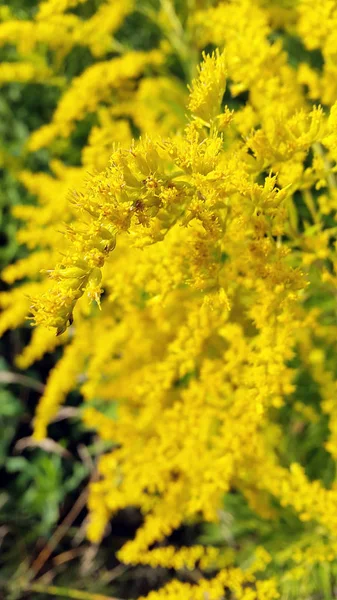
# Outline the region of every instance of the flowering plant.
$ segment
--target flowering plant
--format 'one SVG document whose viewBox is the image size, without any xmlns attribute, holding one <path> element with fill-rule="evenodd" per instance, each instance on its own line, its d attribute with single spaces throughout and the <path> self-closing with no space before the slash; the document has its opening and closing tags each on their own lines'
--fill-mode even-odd
<svg viewBox="0 0 337 600">
<path fill-rule="evenodd" d="M 0 42 L 16 42 L 26 61 L 1 65 L 0 80 L 59 82 L 63 92 L 50 123 L 33 133 L 28 142 L 29 151 L 49 147 L 51 173 L 20 171 L 19 178 L 38 198 L 38 205 L 17 207 L 14 214 L 25 222 L 18 237 L 31 250 L 26 258 L 6 268 L 2 275 L 6 282 L 24 281 L 1 295 L 1 330 L 17 327 L 31 311 L 37 328 L 17 363 L 23 369 L 61 344 L 64 354 L 50 375 L 33 424 L 37 440 L 45 437 L 48 425 L 71 390 L 79 387 L 84 400 L 83 421 L 112 446 L 99 462 L 100 480 L 90 485 L 88 537 L 99 543 L 112 514 L 130 505 L 139 507 L 145 520 L 134 537 L 117 554 L 123 563 L 167 567 L 176 573 L 171 582 L 147 598 L 219 600 L 228 594 L 245 600 L 278 598 L 290 581 L 305 581 L 307 569 L 337 559 L 337 538 L 335 462 L 337 458 L 336 353 L 336 219 L 337 103 L 335 49 L 337 2 L 303 0 L 294 3 L 269 0 L 196 1 L 174 5 L 170 0 L 139 7 L 132 2 L 104 1 L 88 20 L 76 15 L 79 0 L 45 0 L 31 22 L 7 18 L 0 26 Z M 221 523 L 227 501 L 237 495 L 263 526 L 275 528 L 275 536 L 264 546 L 263 535 L 249 538 L 243 549 L 227 542 L 176 548 L 169 538 L 183 523 Z M 290 452 L 291 436 L 283 419 L 287 409 L 300 421 L 305 440 L 321 427 L 320 444 L 330 475 L 308 472 L 303 452 Z M 140 9 L 162 32 L 155 48 L 131 50 L 116 34 L 124 19 Z M 60 81 L 63 61 L 74 45 L 85 45 L 98 60 L 71 82 Z M 70 165 L 60 159 L 78 123 L 90 113 L 97 116 L 82 150 L 81 165 Z M 290 516 L 295 524 L 291 544 L 285 550 L 279 525 Z M 286 41 L 297 39 L 303 45 L 303 61 L 292 64 Z M 318 391 L 310 398 L 300 391 L 302 381 L 312 381 Z M 193 584 L 183 575 L 184 569 L 198 573 Z M 315 53 L 319 53 L 322 65 L 315 65 Z M 93 406 L 98 397 L 104 409 Z"/>
</svg>

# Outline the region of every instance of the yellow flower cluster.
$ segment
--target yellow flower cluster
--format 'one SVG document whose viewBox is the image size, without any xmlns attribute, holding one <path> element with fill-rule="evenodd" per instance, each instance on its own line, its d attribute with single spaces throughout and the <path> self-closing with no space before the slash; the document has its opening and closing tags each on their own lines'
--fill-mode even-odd
<svg viewBox="0 0 337 600">
<path fill-rule="evenodd" d="M 120 26 L 126 15 L 132 11 L 133 5 L 133 0 L 125 0 L 122 4 L 117 0 L 105 0 L 94 15 L 90 18 L 85 20 L 72 13 L 66 12 L 82 3 L 82 0 L 74 2 L 58 2 L 48 0 L 41 3 L 35 19 L 31 21 L 19 20 L 8 18 L 0 25 L 0 46 L 10 43 L 17 44 L 19 52 L 23 55 L 32 52 L 41 44 L 45 44 L 56 53 L 55 68 L 60 60 L 76 45 L 88 47 L 95 56 L 99 57 L 114 49 L 114 40 L 113 35 Z"/>
<path fill-rule="evenodd" d="M 234 597 L 243 600 L 270 600 L 277 599 L 279 595 L 276 588 L 276 582 L 272 579 L 267 579 L 263 581 L 256 581 L 255 572 L 261 568 L 261 560 L 259 564 L 253 565 L 250 569 L 245 572 L 237 568 L 225 569 L 221 570 L 216 576 L 210 579 L 201 579 L 197 586 L 174 580 L 165 586 L 158 592 L 151 592 L 146 598 L 149 600 L 204 600 L 205 597 L 211 600 L 217 600 L 223 597 L 224 589 L 230 590 L 234 595 Z"/>
<path fill-rule="evenodd" d="M 288 432 L 282 424 L 282 411 L 291 410 L 299 420 L 296 426 L 309 429 L 325 418 L 329 423 L 324 450 L 334 464 L 337 459 L 336 358 L 337 102 L 334 43 L 337 1 L 222 0 L 218 2 L 192 2 L 180 15 L 169 0 L 163 0 L 157 14 L 150 3 L 145 14 L 164 31 L 160 46 L 147 51 L 124 49 L 114 34 L 134 3 L 102 2 L 94 15 L 84 21 L 72 9 L 80 9 L 81 0 L 44 1 L 32 22 L 9 19 L 0 24 L 0 43 L 18 41 L 18 52 L 35 52 L 41 42 L 54 52 L 50 76 L 60 76 L 63 57 L 75 44 L 87 45 L 94 56 L 109 55 L 87 68 L 66 86 L 50 123 L 33 133 L 28 143 L 31 152 L 47 145 L 53 157 L 70 144 L 69 137 L 89 113 L 96 116 L 81 154 L 82 166 L 73 167 L 55 158 L 50 162 L 51 174 L 21 171 L 19 177 L 39 203 L 16 207 L 15 215 L 25 222 L 18 236 L 31 253 L 2 272 L 4 281 L 24 283 L 0 295 L 0 331 L 20 326 L 30 309 L 38 326 L 17 362 L 22 369 L 59 345 L 65 345 L 64 354 L 50 375 L 36 414 L 34 437 L 41 439 L 70 391 L 77 387 L 84 397 L 83 422 L 113 446 L 99 460 L 100 479 L 90 485 L 88 537 L 99 543 L 110 518 L 119 510 L 131 505 L 139 508 L 145 520 L 134 537 L 117 554 L 122 562 L 172 568 L 178 576 L 160 590 L 149 593 L 148 599 L 220 600 L 228 591 L 238 600 L 270 600 L 278 597 L 283 585 L 310 565 L 337 559 L 337 480 L 327 483 L 307 475 L 298 457 L 289 461 L 285 449 Z M 203 545 L 175 548 L 169 538 L 183 523 L 220 522 L 225 499 L 234 494 L 242 496 L 250 510 L 265 523 L 277 523 L 286 511 L 297 521 L 300 532 L 287 552 L 274 546 L 271 555 L 257 546 L 250 551 L 250 561 L 241 561 L 238 549 Z M 293 66 L 283 40 L 276 35 L 280 29 L 306 46 L 309 61 Z M 319 400 L 314 406 L 299 394 L 298 376 L 304 371 L 317 387 Z M 173 55 L 190 79 L 184 86 L 170 70 Z M 40 73 L 22 69 L 13 62 L 17 80 L 40 79 Z M 320 49 L 324 67 L 309 65 L 310 52 Z M 271 576 L 273 563 L 283 565 L 276 578 Z M 193 571 L 193 584 L 180 576 Z M 209 43 L 220 49 L 202 52 Z M 102 409 L 92 403 L 99 398 Z"/>
<path fill-rule="evenodd" d="M 11 82 L 19 82 L 26 83 L 31 81 L 36 82 L 42 82 L 51 77 L 51 71 L 44 65 L 35 65 L 30 62 L 21 62 L 11 63 L 2 62 L 0 66 L 0 84 L 2 85 Z"/>
</svg>

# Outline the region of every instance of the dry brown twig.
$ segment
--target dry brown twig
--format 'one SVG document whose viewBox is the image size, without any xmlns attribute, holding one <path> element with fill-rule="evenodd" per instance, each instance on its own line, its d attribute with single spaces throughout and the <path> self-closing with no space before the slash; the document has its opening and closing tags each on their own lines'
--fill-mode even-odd
<svg viewBox="0 0 337 600">
<path fill-rule="evenodd" d="M 0 384 L 16 384 L 24 386 L 32 389 L 42 394 L 45 388 L 44 384 L 30 377 L 21 374 L 8 371 L 2 371 L 0 374 Z"/>
<path fill-rule="evenodd" d="M 42 568 L 70 527 L 77 516 L 84 507 L 86 503 L 88 493 L 88 489 L 85 488 L 69 512 L 54 533 L 49 541 L 39 554 L 33 563 L 31 569 L 35 577 L 40 572 Z"/>
</svg>

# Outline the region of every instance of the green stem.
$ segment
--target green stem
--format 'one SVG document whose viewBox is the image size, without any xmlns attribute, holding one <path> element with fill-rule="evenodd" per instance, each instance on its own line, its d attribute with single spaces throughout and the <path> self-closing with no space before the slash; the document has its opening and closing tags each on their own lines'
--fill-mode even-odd
<svg viewBox="0 0 337 600">
<path fill-rule="evenodd" d="M 29 591 L 35 591 L 33 592 L 48 594 L 56 596 L 60 596 L 66 598 L 70 598 L 76 600 L 120 600 L 113 597 L 100 594 L 92 593 L 80 590 L 76 590 L 65 587 L 53 586 L 45 585 L 36 583 L 29 586 Z"/>
<path fill-rule="evenodd" d="M 165 27 L 158 18 L 158 13 L 149 7 L 144 7 L 140 6 L 136 8 L 136 11 L 144 15 L 156 25 L 160 27 L 164 36 L 166 37 L 177 54 L 181 62 L 187 82 L 192 81 L 196 73 L 196 67 L 198 60 L 198 51 L 192 47 L 182 24 L 175 10 L 172 0 L 160 0 L 161 11 L 165 16 L 166 20 Z"/>
<path fill-rule="evenodd" d="M 332 166 L 326 155 L 322 146 L 319 142 L 315 142 L 313 145 L 313 149 L 316 153 L 319 156 L 323 159 L 324 167 L 327 174 L 327 180 L 330 191 L 335 190 L 336 190 L 337 186 L 336 178 L 334 173 L 332 171 Z"/>
<path fill-rule="evenodd" d="M 314 200 L 312 194 L 310 190 L 304 190 L 302 194 L 303 198 L 315 224 L 319 224 L 320 223 L 320 219 L 315 206 Z"/>
</svg>

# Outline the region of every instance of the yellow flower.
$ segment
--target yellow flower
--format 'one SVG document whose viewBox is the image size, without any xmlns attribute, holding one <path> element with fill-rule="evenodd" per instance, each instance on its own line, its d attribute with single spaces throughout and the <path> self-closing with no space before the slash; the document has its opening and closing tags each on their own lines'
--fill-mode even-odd
<svg viewBox="0 0 337 600">
<path fill-rule="evenodd" d="M 9 14 L 0 25 L 0 44 L 17 43 L 18 61 L 0 66 L 0 81 L 58 83 L 62 94 L 50 122 L 31 134 L 28 146 L 33 151 L 47 145 L 52 157 L 72 148 L 71 134 L 88 114 L 96 116 L 81 151 L 81 165 L 72 167 L 52 158 L 49 172 L 22 171 L 17 175 L 38 203 L 14 207 L 14 215 L 22 221 L 17 240 L 28 247 L 28 255 L 5 269 L 2 277 L 12 288 L 0 294 L 0 332 L 22 325 L 31 307 L 37 327 L 16 362 L 23 369 L 61 345 L 64 352 L 48 378 L 35 418 L 35 437 L 41 440 L 68 394 L 75 388 L 83 395 L 82 421 L 109 445 L 98 465 L 99 479 L 90 485 L 88 537 L 98 544 L 112 515 L 131 505 L 142 511 L 143 523 L 117 554 L 121 562 L 171 569 L 178 575 L 160 590 L 150 592 L 148 599 L 220 600 L 227 593 L 241 600 L 273 600 L 281 596 L 289 581 L 303 579 L 314 565 L 337 559 L 336 482 L 310 479 L 297 455 L 289 465 L 287 449 L 292 435 L 310 436 L 315 428 L 327 431 L 323 443 L 332 463 L 337 459 L 336 356 L 337 329 L 335 322 L 337 271 L 336 237 L 337 85 L 335 58 L 337 13 L 336 1 L 230 0 L 213 3 L 197 1 L 180 13 L 169 0 L 162 1 L 160 11 L 146 12 L 162 30 L 163 39 L 149 51 L 126 49 L 115 34 L 134 3 L 105 0 L 89 19 L 81 18 L 81 0 L 44 0 L 32 21 L 17 21 Z M 271 556 L 251 538 L 242 555 L 234 542 L 230 550 L 203 542 L 175 548 L 172 534 L 186 523 L 210 522 L 230 541 L 231 525 L 225 502 L 234 498 L 264 526 L 277 530 L 285 511 L 297 525 L 293 543 L 287 549 L 273 537 Z M 308 50 L 321 50 L 324 65 L 315 70 L 306 62 L 294 68 L 280 39 L 280 26 L 299 36 Z M 69 83 L 61 77 L 64 57 L 76 44 L 88 47 L 94 62 Z M 299 391 L 303 373 L 317 386 L 313 405 Z M 193 81 L 178 82 L 176 72 L 197 73 Z M 50 61 L 48 65 L 39 57 L 43 43 Z M 295 419 L 284 427 L 284 415 L 290 413 Z M 186 573 L 193 574 L 193 583 L 181 580 Z M 202 51 L 208 46 L 219 48 L 208 54 Z"/>
</svg>

